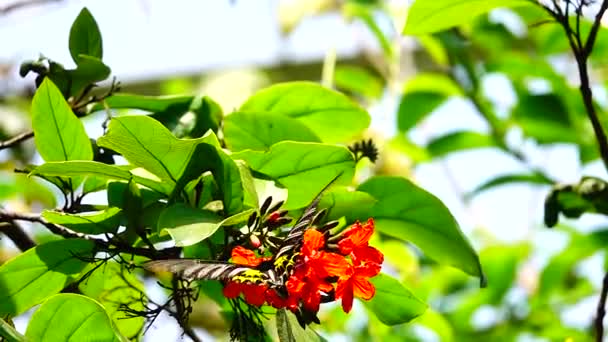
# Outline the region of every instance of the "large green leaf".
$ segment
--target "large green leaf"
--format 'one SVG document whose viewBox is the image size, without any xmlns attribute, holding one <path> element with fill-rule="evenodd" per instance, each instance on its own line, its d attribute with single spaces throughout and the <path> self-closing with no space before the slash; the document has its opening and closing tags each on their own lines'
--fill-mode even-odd
<svg viewBox="0 0 608 342">
<path fill-rule="evenodd" d="M 122 211 L 120 208 L 112 207 L 103 211 L 85 214 L 72 214 L 61 212 L 46 210 L 42 213 L 43 218 L 50 222 L 64 226 L 74 231 L 86 234 L 95 234 L 114 233 L 118 228 L 122 218 Z"/>
<path fill-rule="evenodd" d="M 9 342 L 27 342 L 28 340 L 22 335 L 12 326 L 4 320 L 0 318 L 0 337 L 4 338 L 4 340 L 2 341 Z"/>
<path fill-rule="evenodd" d="M 576 129 L 575 121 L 571 117 L 568 108 L 563 98 L 556 94 L 543 94 L 541 95 L 527 95 L 521 96 L 518 104 L 513 110 L 513 117 L 523 130 L 525 134 L 535 139 L 540 143 L 571 142 L 577 143 L 580 140 Z"/>
<path fill-rule="evenodd" d="M 181 203 L 178 203 L 163 210 L 158 219 L 158 227 L 161 232 L 165 231 L 171 236 L 177 246 L 187 246 L 192 245 L 209 237 L 215 233 L 219 228 L 225 225 L 233 225 L 245 222 L 253 212 L 253 208 L 222 220 L 222 218 L 209 211 L 189 207 Z"/>
<path fill-rule="evenodd" d="M 201 139 L 206 139 L 211 143 L 200 143 L 196 145 L 189 159 L 187 164 L 177 182 L 172 194 L 172 198 L 178 195 L 190 181 L 197 179 L 206 171 L 211 171 L 221 194 L 225 212 L 230 215 L 240 212 L 242 210 L 244 199 L 244 193 L 240 170 L 234 160 L 229 157 L 216 143 L 217 139 L 211 130 L 209 134 Z"/>
<path fill-rule="evenodd" d="M 235 112 L 226 117 L 224 121 L 224 135 L 227 147 L 236 152 L 247 149 L 258 150 L 268 150 L 272 145 L 281 141 L 288 140 L 306 142 L 320 142 L 320 139 L 304 124 L 298 120 L 278 113 L 258 112 Z"/>
<path fill-rule="evenodd" d="M 384 88 L 384 84 L 382 78 L 365 68 L 352 65 L 345 65 L 343 66 L 337 66 L 334 75 L 334 82 L 337 87 L 355 94 L 367 97 L 373 99 L 381 98 Z"/>
<path fill-rule="evenodd" d="M 205 125 L 204 119 L 207 114 L 209 120 L 214 120 L 212 116 L 217 114 L 214 108 L 210 108 L 210 102 L 203 99 L 197 101 L 194 96 L 186 95 L 151 96 L 132 94 L 114 94 L 106 99 L 105 102 L 111 109 L 136 109 L 146 111 L 150 113 L 152 117 L 160 122 L 165 126 L 171 129 L 176 127 L 181 117 L 190 110 L 196 114 L 195 130 L 199 133 Z M 104 104 L 96 104 L 92 109 L 92 111 L 104 110 Z"/>
<path fill-rule="evenodd" d="M 144 291 L 144 287 L 141 281 L 133 274 L 129 272 L 119 264 L 115 262 L 108 262 L 94 271 L 85 281 L 79 284 L 79 289 L 83 294 L 100 302 L 105 308 L 109 316 L 113 319 L 114 323 L 123 336 L 132 339 L 140 334 L 145 321 L 144 317 L 140 316 L 133 317 L 121 310 L 121 305 L 128 305 L 131 310 L 144 310 L 144 303 L 141 299 L 141 295 Z M 90 265 L 90 270 L 95 265 Z"/>
<path fill-rule="evenodd" d="M 488 12 L 499 7 L 514 7 L 532 4 L 527 0 L 416 0 L 409 10 L 407 21 L 404 30 L 404 34 L 418 35 L 422 35 L 435 32 L 466 23 L 473 20 L 477 16 Z"/>
<path fill-rule="evenodd" d="M 98 58 L 82 54 L 78 56 L 77 63 L 78 65 L 76 69 L 72 70 L 68 70 L 68 72 L 71 77 L 71 95 L 79 95 L 81 90 L 88 85 L 105 80 L 111 74 L 111 69 Z"/>
<path fill-rule="evenodd" d="M 239 196 L 242 205 L 242 189 L 240 196 L 235 192 L 240 183 L 240 179 L 237 167 L 229 161 L 218 145 L 216 136 L 211 133 L 201 138 L 195 139 L 178 139 L 166 128 L 159 122 L 147 116 L 126 116 L 113 118 L 106 135 L 98 139 L 98 145 L 109 148 L 121 154 L 133 165 L 141 167 L 155 175 L 178 191 L 186 185 L 188 181 L 196 178 L 204 171 L 209 170 L 209 164 L 213 166 L 212 171 L 217 170 L 214 174 L 218 182 L 226 182 L 221 186 L 225 196 L 238 199 L 235 203 L 230 203 L 230 206 L 235 205 L 238 210 Z M 198 146 L 204 144 L 214 147 Z M 225 178 L 219 180 L 220 175 Z M 237 177 L 228 177 L 235 174 Z"/>
<path fill-rule="evenodd" d="M 133 174 L 137 170 L 131 170 L 127 167 L 112 165 L 91 161 L 68 161 L 64 162 L 49 162 L 35 168 L 31 173 L 33 175 L 70 177 L 91 176 L 107 179 L 111 179 L 124 180 L 128 181 L 132 179 L 137 183 L 164 194 L 169 194 L 173 187 L 167 183 L 162 183 L 157 179 L 150 179 L 156 177 L 149 174 L 139 173 L 143 176 Z"/>
<path fill-rule="evenodd" d="M 26 331 L 26 337 L 33 341 L 42 342 L 96 341 L 121 341 L 115 330 L 111 320 L 103 306 L 93 299 L 77 294 L 60 294 L 52 297 L 45 301 L 33 315 Z"/>
<path fill-rule="evenodd" d="M 437 157 L 444 156 L 451 153 L 467 150 L 500 146 L 492 136 L 472 131 L 459 131 L 444 135 L 433 140 L 428 144 L 427 149 L 433 156 Z"/>
<path fill-rule="evenodd" d="M 304 207 L 310 203 L 314 198 L 333 178 L 342 173 L 342 175 L 337 182 L 348 184 L 353 177 L 355 164 L 352 153 L 345 147 L 323 144 L 294 142 L 286 141 L 275 144 L 266 152 L 248 150 L 233 155 L 233 159 L 241 159 L 247 162 L 250 168 L 256 172 L 269 177 L 288 189 L 288 199 L 285 205 L 286 210 Z"/>
<path fill-rule="evenodd" d="M 344 216 L 348 223 L 358 220 L 363 221 L 369 218 L 370 211 L 376 202 L 376 199 L 366 192 L 356 191 L 351 191 L 345 188 L 330 191 L 323 195 L 318 206 L 327 210 L 326 216 L 328 220 L 337 220 Z"/>
<path fill-rule="evenodd" d="M 378 201 L 371 210 L 371 216 L 375 220 L 377 229 L 382 233 L 414 243 L 419 247 L 430 257 L 438 261 L 458 268 L 471 275 L 480 277 L 482 285 L 486 285 L 478 256 L 467 239 L 461 231 L 458 224 L 450 212 L 438 198 L 415 185 L 407 179 L 396 177 L 381 176 L 372 178 L 359 186 L 358 190 L 366 192 L 375 197 Z"/>
<path fill-rule="evenodd" d="M 322 342 L 327 340 L 318 334 L 311 328 L 303 329 L 298 322 L 294 314 L 284 309 L 278 309 L 276 316 L 276 322 L 278 337 L 280 342 L 297 342 L 301 341 L 314 342 Z"/>
<path fill-rule="evenodd" d="M 77 256 L 88 258 L 92 257 L 93 243 L 89 241 L 78 239 L 54 241 L 42 244 L 19 255 L 0 266 L 0 316 L 5 315 L 15 316 L 20 314 L 54 294 L 62 290 L 71 278 L 80 273 L 87 263 L 81 260 Z"/>
<path fill-rule="evenodd" d="M 407 132 L 418 124 L 423 119 L 439 107 L 447 98 L 445 95 L 435 92 L 410 92 L 405 94 L 404 94 L 401 100 L 398 111 L 398 127 L 400 131 Z"/>
<path fill-rule="evenodd" d="M 374 297 L 368 301 L 363 301 L 364 305 L 376 315 L 380 321 L 387 325 L 395 325 L 408 322 L 424 313 L 427 309 L 427 305 L 416 297 L 396 279 L 384 274 L 380 274 L 370 279 L 376 290 Z"/>
<path fill-rule="evenodd" d="M 282 84 L 273 85 L 258 92 L 248 99 L 241 109 L 243 111 L 276 113 L 296 118 L 306 125 L 324 142 L 339 142 L 351 139 L 364 131 L 368 126 L 370 122 L 369 114 L 363 109 L 344 95 L 311 82 L 290 82 Z"/>
<path fill-rule="evenodd" d="M 102 37 L 98 26 L 95 20 L 87 8 L 83 8 L 74 22 L 70 30 L 69 45 L 69 50 L 74 62 L 79 63 L 78 55 L 87 55 L 101 59 L 103 55 Z"/>
<path fill-rule="evenodd" d="M 466 195 L 467 198 L 471 198 L 487 190 L 504 185 L 516 183 L 524 183 L 534 185 L 550 185 L 554 184 L 554 181 L 544 174 L 539 172 L 533 173 L 510 174 L 498 176 L 491 179 L 483 183 L 476 187 L 476 188 Z"/>
<path fill-rule="evenodd" d="M 74 114 L 65 100 L 60 90 L 46 77 L 36 92 L 32 101 L 32 124 L 34 132 L 36 145 L 39 153 L 45 161 L 86 160 L 92 160 L 93 156 L 92 146 L 81 122 Z"/>
</svg>

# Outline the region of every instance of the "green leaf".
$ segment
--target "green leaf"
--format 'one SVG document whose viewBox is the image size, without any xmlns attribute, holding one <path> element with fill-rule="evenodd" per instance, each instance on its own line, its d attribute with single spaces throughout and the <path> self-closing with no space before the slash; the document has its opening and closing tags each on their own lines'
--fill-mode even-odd
<svg viewBox="0 0 608 342">
<path fill-rule="evenodd" d="M 411 92 L 403 95 L 400 102 L 398 112 L 398 127 L 401 132 L 407 132 L 418 124 L 427 116 L 437 109 L 447 98 L 445 95 L 434 92 Z"/>
<path fill-rule="evenodd" d="M 446 97 L 463 95 L 463 91 L 459 85 L 453 80 L 444 74 L 423 72 L 416 75 L 412 78 L 408 80 L 404 87 L 404 94 L 415 92 L 424 93 L 433 93 L 443 95 Z"/>
<path fill-rule="evenodd" d="M 284 209 L 294 209 L 304 207 L 309 204 L 320 191 L 336 176 L 343 172 L 337 183 L 349 183 L 353 176 L 355 164 L 353 155 L 346 147 L 314 143 L 306 143 L 285 141 L 272 145 L 268 152 L 250 151 L 245 151 L 232 155 L 233 159 L 241 159 L 247 162 L 250 168 L 256 172 L 269 177 L 288 189 L 288 198 Z"/>
<path fill-rule="evenodd" d="M 0 337 L 4 338 L 3 341 L 6 342 L 27 342 L 27 339 L 22 335 L 12 326 L 4 320 L 0 318 Z"/>
<path fill-rule="evenodd" d="M 294 314 L 284 309 L 278 309 L 276 316 L 276 323 L 278 336 L 280 342 L 297 342 L 301 341 L 320 342 L 327 341 L 325 339 L 309 327 L 306 329 L 302 329 L 297 320 Z"/>
<path fill-rule="evenodd" d="M 427 305 L 416 297 L 396 279 L 384 274 L 380 274 L 370 279 L 376 290 L 373 298 L 368 301 L 362 301 L 366 307 L 374 313 L 380 321 L 387 325 L 395 325 L 408 322 L 424 313 L 427 309 Z"/>
<path fill-rule="evenodd" d="M 236 160 L 235 162 L 239 170 L 244 194 L 243 205 L 253 208 L 259 208 L 259 203 L 257 191 L 255 186 L 254 179 L 249 169 L 244 161 Z"/>
<path fill-rule="evenodd" d="M 69 46 L 70 53 L 75 63 L 79 63 L 78 56 L 81 55 L 87 55 L 102 59 L 103 54 L 102 39 L 98 25 L 93 17 L 86 7 L 81 10 L 81 11 L 70 29 Z"/>
<path fill-rule="evenodd" d="M 320 139 L 304 124 L 298 120 L 278 113 L 258 112 L 237 112 L 229 114 L 224 121 L 224 135 L 227 147 L 232 151 L 236 152 L 247 149 L 267 151 L 272 145 L 281 141 L 290 140 L 304 142 L 320 142 Z"/>
<path fill-rule="evenodd" d="M 124 167 L 91 161 L 68 161 L 64 162 L 52 162 L 46 163 L 35 168 L 30 175 L 57 176 L 69 177 L 92 176 L 107 179 L 111 179 L 124 180 L 128 181 L 132 179 L 137 183 L 164 194 L 170 194 L 172 187 L 168 184 L 162 183 L 149 177 L 134 175 L 135 170 L 130 171 Z"/>
<path fill-rule="evenodd" d="M 511 174 L 498 176 L 487 181 L 481 184 L 464 197 L 470 198 L 474 197 L 482 192 L 490 189 L 508 184 L 517 183 L 523 183 L 541 185 L 553 185 L 555 182 L 542 173 L 538 172 L 533 173 Z"/>
<path fill-rule="evenodd" d="M 216 138 L 211 130 L 208 135 L 202 138 L 211 143 L 200 143 L 196 145 L 189 159 L 187 164 L 177 182 L 171 198 L 175 198 L 184 188 L 189 182 L 198 178 L 206 171 L 211 171 L 218 186 L 221 194 L 225 212 L 230 215 L 234 214 L 242 210 L 244 198 L 243 186 L 239 169 L 235 161 L 228 156 L 220 147 L 215 145 Z"/>
<path fill-rule="evenodd" d="M 345 65 L 347 66 L 337 66 L 334 73 L 334 84 L 340 89 L 359 95 L 373 99 L 377 99 L 381 97 L 384 89 L 384 84 L 381 78 L 364 67 Z"/>
<path fill-rule="evenodd" d="M 555 94 L 544 94 L 542 95 L 527 95 L 521 96 L 517 107 L 513 109 L 512 115 L 515 120 L 521 127 L 526 135 L 535 138 L 539 143 L 544 144 L 559 142 L 571 142 L 575 143 L 579 141 L 577 130 L 572 127 L 577 127 L 571 119 L 566 105 L 560 96 Z"/>
<path fill-rule="evenodd" d="M 189 136 L 195 138 L 204 136 L 208 130 L 211 130 L 217 134 L 223 117 L 223 111 L 219 104 L 206 95 L 202 97 L 193 100 L 190 106 L 190 111 L 195 114 L 195 119 L 194 126 L 189 133 Z"/>
<path fill-rule="evenodd" d="M 512 7 L 530 5 L 530 1 L 526 0 L 416 0 L 409 10 L 407 21 L 403 33 L 410 35 L 422 35 L 443 30 L 469 22 L 479 15 L 486 13 L 496 8 L 503 7 Z"/>
<path fill-rule="evenodd" d="M 164 96 L 150 96 L 133 94 L 119 93 L 120 94 L 115 94 L 105 99 L 106 104 L 113 109 L 137 109 L 147 111 L 153 113 L 159 113 L 177 111 L 184 113 L 187 111 L 194 98 L 193 96 L 178 95 Z M 97 104 L 93 107 L 92 111 L 104 110 L 103 104 Z"/>
<path fill-rule="evenodd" d="M 246 103 L 241 107 L 241 111 L 277 113 L 298 119 L 307 126 L 324 142 L 339 142 L 348 140 L 360 134 L 369 126 L 370 120 L 369 114 L 363 109 L 344 95 L 311 82 L 289 82 L 268 87 L 258 92 L 248 99 Z"/>
<path fill-rule="evenodd" d="M 140 335 L 145 321 L 144 317 L 140 316 L 133 317 L 121 310 L 121 305 L 128 305 L 131 310 L 145 310 L 144 303 L 139 298 L 145 289 L 142 283 L 134 274 L 129 272 L 119 264 L 115 262 L 108 262 L 94 271 L 85 281 L 79 284 L 79 289 L 81 293 L 98 301 L 102 304 L 122 335 L 131 339 Z M 90 269 L 95 266 L 90 265 Z"/>
<path fill-rule="evenodd" d="M 43 211 L 42 216 L 43 218 L 52 223 L 58 224 L 80 233 L 96 235 L 96 234 L 113 233 L 118 229 L 122 216 L 122 212 L 121 208 L 111 207 L 106 210 L 94 213 L 84 214 L 71 214 L 48 210 Z"/>
<path fill-rule="evenodd" d="M 32 101 L 32 124 L 35 136 L 35 142 L 39 153 L 45 161 L 86 160 L 92 160 L 93 154 L 91 144 L 82 123 L 74 114 L 65 100 L 60 90 L 46 77 L 36 92 Z"/>
<path fill-rule="evenodd" d="M 430 142 L 427 147 L 428 151 L 435 157 L 440 157 L 455 152 L 467 150 L 494 147 L 498 147 L 499 145 L 493 137 L 485 134 L 471 131 L 459 131 L 457 132 L 449 133 L 443 136 L 436 138 Z"/>
<path fill-rule="evenodd" d="M 111 320 L 103 306 L 93 299 L 77 294 L 60 294 L 52 297 L 45 301 L 33 315 L 26 331 L 26 337 L 33 341 L 42 342 L 94 341 L 120 341 L 115 331 Z"/>
<path fill-rule="evenodd" d="M 78 239 L 52 241 L 39 245 L 19 255 L 0 266 L 0 316 L 6 315 L 15 316 L 27 311 L 31 307 L 40 303 L 48 297 L 62 290 L 72 278 L 80 273 L 87 263 L 75 256 L 92 257 L 93 243 L 89 241 Z"/>
<path fill-rule="evenodd" d="M 177 203 L 165 209 L 160 215 L 158 221 L 158 226 L 160 233 L 166 232 L 172 237 L 177 246 L 187 246 L 192 245 L 209 237 L 215 233 L 221 226 L 234 225 L 245 222 L 253 212 L 253 209 L 248 210 L 229 217 L 223 220 L 213 212 L 189 207 L 181 203 Z"/>
<path fill-rule="evenodd" d="M 108 78 L 112 70 L 98 58 L 82 54 L 77 56 L 77 68 L 73 70 L 69 70 L 68 72 L 71 77 L 71 95 L 76 95 L 81 93 L 79 92 L 87 86 L 87 85 L 102 81 Z"/>
<path fill-rule="evenodd" d="M 327 209 L 327 213 L 326 216 L 327 220 L 336 220 L 345 217 L 347 222 L 350 223 L 358 220 L 363 221 L 368 219 L 371 208 L 376 204 L 376 199 L 367 193 L 359 191 L 350 191 L 345 188 L 343 189 L 337 189 L 326 193 L 320 200 L 319 207 Z"/>
<path fill-rule="evenodd" d="M 450 212 L 438 198 L 403 178 L 397 177 L 380 176 L 372 178 L 359 186 L 358 190 L 366 192 L 375 197 L 378 201 L 371 210 L 371 216 L 375 220 L 378 231 L 385 234 L 414 243 L 419 247 L 430 257 L 438 261 L 458 268 L 471 275 L 480 277 L 482 285 L 486 285 L 478 256 L 467 239 L 461 231 L 458 224 Z"/>
<path fill-rule="evenodd" d="M 198 145 L 205 144 L 215 146 L 217 139 L 212 133 L 201 138 L 195 139 L 177 139 L 170 131 L 157 121 L 147 116 L 126 116 L 122 117 L 116 117 L 111 120 L 107 134 L 98 139 L 98 146 L 109 148 L 121 154 L 132 164 L 143 168 L 157 176 L 174 189 L 178 180 L 181 187 L 187 184 L 186 179 L 192 179 L 192 173 L 200 164 L 209 165 L 209 161 L 199 159 L 204 157 L 196 153 Z M 228 163 L 221 151 L 203 146 L 198 148 L 198 151 L 206 151 L 210 153 L 208 157 L 215 158 L 219 155 L 223 165 Z M 228 172 L 232 174 L 236 168 L 234 164 L 234 168 L 222 169 L 223 174 Z M 233 186 L 234 178 L 226 178 L 226 182 Z M 218 161 L 212 161 L 211 165 L 219 165 Z M 238 177 L 238 169 L 235 173 Z M 223 188 L 225 192 L 227 188 Z"/>
</svg>

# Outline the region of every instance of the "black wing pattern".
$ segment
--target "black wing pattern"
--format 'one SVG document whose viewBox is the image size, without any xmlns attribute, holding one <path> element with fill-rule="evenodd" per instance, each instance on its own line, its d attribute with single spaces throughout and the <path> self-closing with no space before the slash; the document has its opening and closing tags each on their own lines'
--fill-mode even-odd
<svg viewBox="0 0 608 342">
<path fill-rule="evenodd" d="M 164 271 L 176 274 L 187 280 L 215 280 L 234 281 L 242 283 L 260 284 L 270 282 L 273 275 L 248 266 L 221 262 L 207 261 L 195 259 L 171 259 L 167 260 L 157 260 L 144 263 L 143 266 L 147 269 L 154 272 Z"/>
<path fill-rule="evenodd" d="M 286 256 L 293 253 L 294 250 L 298 250 L 302 242 L 304 233 L 312 224 L 318 212 L 318 205 L 323 194 L 344 172 L 341 172 L 333 178 L 319 193 L 304 211 L 303 213 L 289 232 L 279 247 L 275 257 L 276 260 L 282 260 Z"/>
</svg>

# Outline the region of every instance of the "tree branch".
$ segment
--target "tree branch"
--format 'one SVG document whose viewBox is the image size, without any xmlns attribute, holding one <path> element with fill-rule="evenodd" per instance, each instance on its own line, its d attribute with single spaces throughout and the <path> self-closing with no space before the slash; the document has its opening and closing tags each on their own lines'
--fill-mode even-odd
<svg viewBox="0 0 608 342">
<path fill-rule="evenodd" d="M 25 231 L 21 226 L 11 220 L 6 222 L 0 222 L 0 232 L 4 233 L 8 238 L 12 240 L 15 245 L 22 251 L 25 251 L 36 246 L 36 244 Z"/>
<path fill-rule="evenodd" d="M 599 301 L 597 307 L 595 320 L 594 324 L 595 336 L 595 340 L 598 342 L 603 342 L 604 331 L 603 320 L 606 313 L 605 309 L 608 293 L 608 272 L 604 275 L 602 288 Z"/>
<path fill-rule="evenodd" d="M 608 0 L 604 0 L 596 16 L 590 32 L 586 42 L 584 46 L 584 52 L 587 57 L 590 55 L 594 46 L 597 35 L 601 26 L 601 20 L 603 16 L 608 8 Z"/>
<path fill-rule="evenodd" d="M 5 141 L 0 142 L 0 150 L 12 147 L 24 141 L 33 137 L 34 136 L 34 132 L 32 131 L 28 131 L 30 132 L 25 132 L 17 135 Z"/>
<path fill-rule="evenodd" d="M 4 219 L 9 221 L 18 220 L 40 223 L 53 233 L 66 238 L 76 238 L 85 239 L 91 241 L 101 250 L 112 252 L 117 252 L 141 256 L 153 259 L 165 259 L 178 257 L 180 249 L 175 247 L 159 250 L 147 248 L 134 247 L 126 243 L 114 239 L 109 241 L 73 231 L 68 228 L 50 222 L 39 215 L 35 214 L 24 214 L 12 212 L 0 209 L 0 219 Z"/>
</svg>

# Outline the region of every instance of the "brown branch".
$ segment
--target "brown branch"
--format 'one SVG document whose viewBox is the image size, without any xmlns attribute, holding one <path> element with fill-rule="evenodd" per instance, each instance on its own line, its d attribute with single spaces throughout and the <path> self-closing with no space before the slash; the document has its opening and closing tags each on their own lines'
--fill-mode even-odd
<svg viewBox="0 0 608 342">
<path fill-rule="evenodd" d="M 586 42 L 584 46 L 584 53 L 588 56 L 590 55 L 594 46 L 597 35 L 601 26 L 601 20 L 603 16 L 608 8 L 608 1 L 604 0 L 596 16 L 592 27 Z"/>
<path fill-rule="evenodd" d="M 601 292 L 597 307 L 595 320 L 594 324 L 595 336 L 595 340 L 598 342 L 603 342 L 604 331 L 603 320 L 606 313 L 605 309 L 608 293 L 608 273 L 606 273 L 603 279 L 603 283 Z"/>
<path fill-rule="evenodd" d="M 8 238 L 12 240 L 15 245 L 22 251 L 25 251 L 36 246 L 36 244 L 20 225 L 13 221 L 9 221 L 0 223 L 0 232 L 4 233 Z"/>
<path fill-rule="evenodd" d="M 27 132 L 21 133 L 5 141 L 0 142 L 0 150 L 12 147 L 20 143 L 33 137 L 34 135 L 34 131 L 31 131 Z"/>
<path fill-rule="evenodd" d="M 76 238 L 85 239 L 91 241 L 101 250 L 112 252 L 117 252 L 141 256 L 153 259 L 165 259 L 178 257 L 180 248 L 170 248 L 159 250 L 147 248 L 134 247 L 121 241 L 113 240 L 106 240 L 92 237 L 86 234 L 75 232 L 68 228 L 50 222 L 39 215 L 35 214 L 26 214 L 11 212 L 0 209 L 0 219 L 4 219 L 10 221 L 17 220 L 40 223 L 53 233 L 66 238 Z"/>
<path fill-rule="evenodd" d="M 63 1 L 61 0 L 30 0 L 26 1 L 22 1 L 13 3 L 2 8 L 0 8 L 0 13 L 1 15 L 5 15 L 13 11 L 27 7 L 36 5 L 40 5 L 48 3 L 57 3 Z"/>
</svg>

